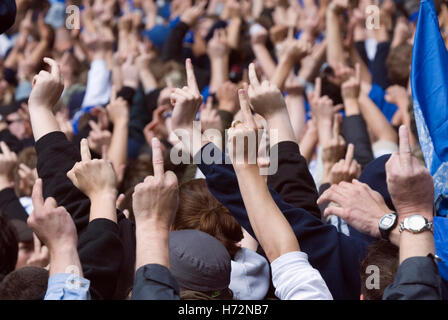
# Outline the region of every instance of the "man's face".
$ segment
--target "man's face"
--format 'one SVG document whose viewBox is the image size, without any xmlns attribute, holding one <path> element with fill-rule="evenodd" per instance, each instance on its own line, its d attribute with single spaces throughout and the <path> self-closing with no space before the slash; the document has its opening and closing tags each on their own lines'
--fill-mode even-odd
<svg viewBox="0 0 448 320">
<path fill-rule="evenodd" d="M 27 262 L 30 258 L 33 253 L 34 249 L 34 245 L 32 240 L 28 242 L 19 242 L 18 258 L 17 261 L 16 266 L 16 270 L 22 267 L 26 266 Z"/>
<path fill-rule="evenodd" d="M 19 113 L 15 112 L 15 113 L 10 114 L 6 117 L 8 125 L 8 128 L 12 134 L 16 136 L 19 140 L 22 140 L 30 137 L 31 135 L 31 129 L 30 125 L 28 121 L 22 118 L 22 117 Z"/>
</svg>

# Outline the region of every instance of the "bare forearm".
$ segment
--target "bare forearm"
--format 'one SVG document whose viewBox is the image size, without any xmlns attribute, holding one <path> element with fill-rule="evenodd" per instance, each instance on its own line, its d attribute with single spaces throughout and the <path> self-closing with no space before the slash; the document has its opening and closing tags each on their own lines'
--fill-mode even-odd
<svg viewBox="0 0 448 320">
<path fill-rule="evenodd" d="M 300 250 L 298 242 L 288 222 L 273 200 L 263 179 L 258 173 L 258 167 L 254 166 L 253 169 L 236 169 L 239 186 L 251 225 L 258 240 L 265 252 L 270 262 L 287 253 Z"/>
<path fill-rule="evenodd" d="M 39 42 L 39 43 L 33 51 L 27 62 L 34 67 L 38 67 L 40 64 L 44 56 L 46 51 L 49 46 L 47 41 L 43 40 Z"/>
<path fill-rule="evenodd" d="M 261 44 L 256 44 L 252 46 L 253 51 L 257 60 L 260 64 L 263 71 L 267 76 L 270 79 L 274 76 L 276 65 L 269 52 L 265 46 Z"/>
<path fill-rule="evenodd" d="M 271 82 L 277 86 L 282 92 L 284 87 L 285 82 L 294 66 L 294 62 L 287 56 L 284 56 L 280 61 L 277 67 L 271 80 Z"/>
<path fill-rule="evenodd" d="M 48 108 L 43 106 L 36 106 L 30 105 L 29 107 L 30 113 L 30 117 L 34 138 L 36 142 L 42 137 L 49 133 L 57 131 L 61 131 L 58 123 L 56 119 L 51 110 L 52 106 Z"/>
<path fill-rule="evenodd" d="M 428 231 L 418 234 L 413 234 L 407 231 L 403 231 L 400 236 L 400 252 L 399 254 L 400 264 L 408 258 L 421 256 L 424 257 L 431 253 L 435 255 L 435 249 L 434 238 L 432 233 Z"/>
<path fill-rule="evenodd" d="M 126 163 L 127 155 L 128 128 L 128 119 L 122 119 L 114 123 L 114 128 L 112 137 L 110 147 L 108 151 L 108 157 L 112 163 L 116 171 L 120 169 L 120 167 Z"/>
<path fill-rule="evenodd" d="M 117 190 L 106 190 L 108 191 L 101 192 L 90 199 L 91 201 L 90 216 L 89 221 L 93 221 L 93 220 L 102 218 L 103 219 L 107 219 L 117 223 L 116 206 Z"/>
<path fill-rule="evenodd" d="M 70 273 L 73 269 L 71 268 L 75 267 L 78 271 L 79 277 L 83 277 L 83 273 L 79 257 L 76 246 L 70 246 L 66 248 L 58 248 L 50 253 L 51 260 L 50 261 L 50 277 L 56 274 L 66 273 Z"/>
<path fill-rule="evenodd" d="M 372 82 L 372 77 L 370 72 L 368 68 L 360 56 L 358 52 L 354 46 L 353 45 L 350 49 L 350 57 L 351 59 L 355 64 L 359 62 L 361 74 L 361 80 L 365 83 L 371 84 Z"/>
<path fill-rule="evenodd" d="M 299 141 L 303 134 L 306 122 L 305 110 L 304 101 L 304 97 L 297 95 L 288 95 L 285 99 L 286 104 L 294 133 L 297 142 Z"/>
<path fill-rule="evenodd" d="M 360 114 L 360 110 L 358 100 L 356 99 L 344 99 L 344 107 L 346 115 L 347 116 L 359 115 Z"/>
<path fill-rule="evenodd" d="M 270 136 L 270 142 L 271 146 L 272 146 L 281 142 L 287 141 L 298 142 L 296 137 L 288 114 L 288 110 L 285 108 L 279 112 L 267 118 L 266 119 L 268 127 L 271 132 L 269 136 Z M 278 139 L 275 140 L 275 138 L 273 134 L 272 130 L 276 130 Z"/>
<path fill-rule="evenodd" d="M 214 93 L 218 90 L 219 86 L 223 85 L 229 78 L 229 58 L 227 54 L 225 57 L 219 58 L 211 58 L 211 75 L 210 88 L 210 92 Z"/>
<path fill-rule="evenodd" d="M 326 27 L 327 35 L 327 42 L 328 40 L 327 49 L 327 60 L 329 64 L 333 67 L 335 67 L 339 64 L 346 64 L 343 47 L 342 38 L 340 27 L 337 14 L 329 9 L 328 9 L 326 14 L 326 18 L 327 28 Z"/>
<path fill-rule="evenodd" d="M 397 134 L 389 123 L 386 118 L 381 111 L 369 97 L 363 93 L 360 97 L 359 102 L 362 113 L 367 125 L 373 132 L 377 139 L 382 140 L 391 141 L 396 143 L 398 142 L 398 138 Z"/>
<path fill-rule="evenodd" d="M 318 141 L 317 132 L 312 130 L 308 129 L 305 134 L 301 140 L 299 144 L 300 151 L 303 156 L 306 160 L 308 164 L 310 162 L 315 151 L 316 146 Z"/>
<path fill-rule="evenodd" d="M 141 226 L 137 221 L 136 232 L 136 270 L 145 265 L 150 264 L 159 264 L 168 268 L 170 267 L 169 248 L 169 230 L 164 228 L 160 228 L 155 225 Z"/>
<path fill-rule="evenodd" d="M 240 35 L 241 19 L 242 18 L 232 18 L 232 19 L 228 27 L 228 33 L 227 40 L 228 44 L 232 49 L 237 50 L 239 46 Z"/>
</svg>

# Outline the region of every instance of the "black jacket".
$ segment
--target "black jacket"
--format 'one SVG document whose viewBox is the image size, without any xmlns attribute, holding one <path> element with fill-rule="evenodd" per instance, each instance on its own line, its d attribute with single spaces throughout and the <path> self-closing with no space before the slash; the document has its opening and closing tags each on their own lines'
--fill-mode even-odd
<svg viewBox="0 0 448 320">
<path fill-rule="evenodd" d="M 352 115 L 354 116 L 349 116 L 344 119 L 342 128 L 344 137 L 346 141 L 347 145 L 351 143 L 355 146 L 354 154 L 354 158 L 361 166 L 363 168 L 374 159 L 374 157 L 365 121 L 361 115 Z"/>
<path fill-rule="evenodd" d="M 90 201 L 81 191 L 77 189 L 67 177 L 66 173 L 73 167 L 76 162 L 81 160 L 79 151 L 66 137 L 62 132 L 53 132 L 46 135 L 37 141 L 35 146 L 38 158 L 37 167 L 39 177 L 43 180 L 43 194 L 45 198 L 53 197 L 60 206 L 64 206 L 71 215 L 75 223 L 79 235 L 78 249 L 85 277 L 91 281 L 91 294 L 93 299 L 124 299 L 131 289 L 134 275 L 135 253 L 135 226 L 121 212 L 117 212 L 117 224 L 105 219 L 97 219 L 89 223 Z"/>
<path fill-rule="evenodd" d="M 138 269 L 136 273 L 133 290 L 131 298 L 133 300 L 179 300 L 179 287 L 177 282 L 168 269 L 164 266 L 156 264 L 148 264 Z"/>
<path fill-rule="evenodd" d="M 284 201 L 298 208 L 303 209 L 319 219 L 321 218 L 321 213 L 317 203 L 318 195 L 314 181 L 310 173 L 305 159 L 300 153 L 299 147 L 296 142 L 284 141 L 272 147 L 277 149 L 278 159 L 278 171 L 273 175 L 268 176 L 268 186 L 277 192 L 282 197 Z"/>
<path fill-rule="evenodd" d="M 441 279 L 438 273 L 438 269 L 432 258 L 426 257 L 411 257 L 402 262 L 395 276 L 394 282 L 385 289 L 383 296 L 383 300 L 442 300 L 442 284 Z"/>
<path fill-rule="evenodd" d="M 0 2 L 0 34 L 7 31 L 10 27 L 14 24 L 16 16 L 16 10 L 17 10 L 15 1 L 13 0 L 3 0 L 1 1 Z"/>
</svg>

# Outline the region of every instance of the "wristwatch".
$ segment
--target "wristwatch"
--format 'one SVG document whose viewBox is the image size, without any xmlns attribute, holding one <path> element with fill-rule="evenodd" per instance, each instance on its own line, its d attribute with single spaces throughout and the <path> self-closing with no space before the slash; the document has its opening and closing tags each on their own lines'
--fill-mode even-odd
<svg viewBox="0 0 448 320">
<path fill-rule="evenodd" d="M 391 232 L 395 227 L 396 226 L 398 221 L 398 217 L 396 213 L 389 213 L 380 218 L 380 219 L 378 224 L 380 233 L 382 239 L 387 240 L 389 240 L 389 236 Z"/>
<path fill-rule="evenodd" d="M 421 233 L 428 230 L 432 232 L 433 227 L 433 223 L 421 215 L 415 214 L 417 215 L 412 215 L 406 218 L 400 223 L 399 230 L 400 234 L 403 230 L 406 230 L 412 233 L 416 234 Z"/>
</svg>

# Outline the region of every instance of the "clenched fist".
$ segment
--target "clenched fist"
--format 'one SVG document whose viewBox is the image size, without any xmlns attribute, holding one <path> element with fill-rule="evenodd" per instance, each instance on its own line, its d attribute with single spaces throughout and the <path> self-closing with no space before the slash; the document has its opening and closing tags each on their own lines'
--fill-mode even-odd
<svg viewBox="0 0 448 320">
<path fill-rule="evenodd" d="M 30 109 L 41 107 L 48 109 L 51 109 L 58 101 L 64 89 L 63 81 L 59 66 L 57 64 L 53 59 L 47 58 L 43 58 L 44 62 L 50 66 L 51 71 L 49 72 L 42 70 L 39 74 L 35 76 L 32 83 L 33 87 L 30 95 L 28 104 Z"/>
</svg>

